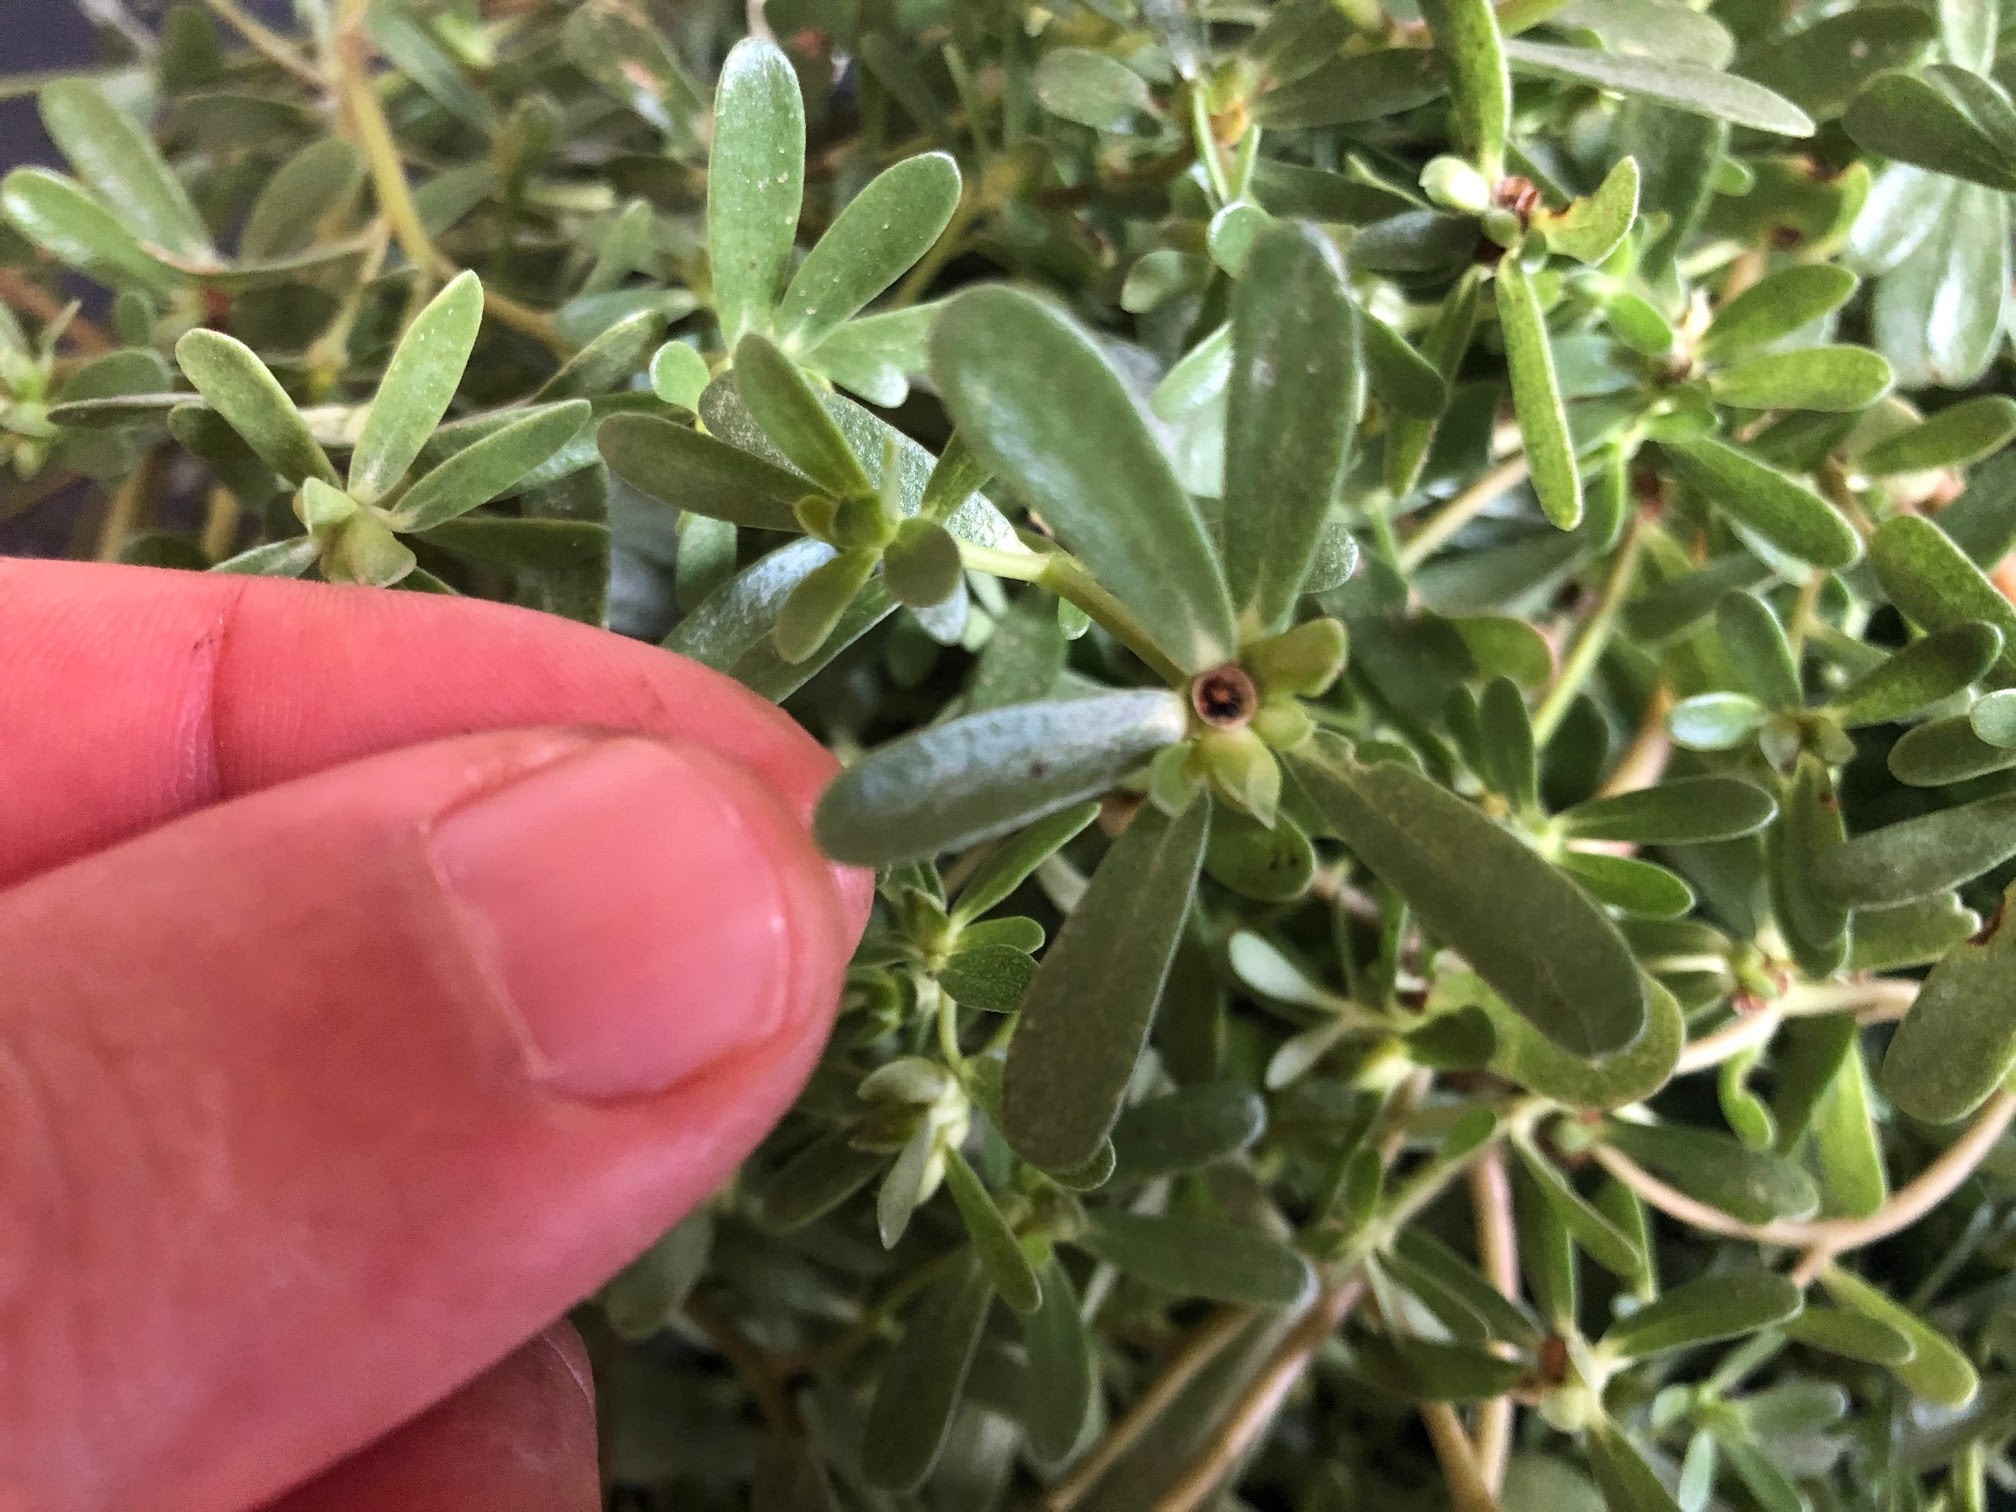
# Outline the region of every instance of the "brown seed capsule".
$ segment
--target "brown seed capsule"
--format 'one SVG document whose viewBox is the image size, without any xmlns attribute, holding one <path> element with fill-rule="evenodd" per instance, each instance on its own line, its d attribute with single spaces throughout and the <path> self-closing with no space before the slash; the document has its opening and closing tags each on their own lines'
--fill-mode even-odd
<svg viewBox="0 0 2016 1512">
<path fill-rule="evenodd" d="M 1193 710 L 1200 721 L 1214 729 L 1237 729 L 1247 724 L 1259 707 L 1259 692 L 1251 676 L 1236 663 L 1228 663 L 1196 678 L 1191 685 L 1191 699 Z"/>
</svg>

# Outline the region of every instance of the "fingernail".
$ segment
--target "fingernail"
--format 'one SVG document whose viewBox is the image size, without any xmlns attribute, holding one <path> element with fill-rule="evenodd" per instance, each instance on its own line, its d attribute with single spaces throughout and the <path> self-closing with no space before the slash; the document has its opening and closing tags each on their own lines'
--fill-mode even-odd
<svg viewBox="0 0 2016 1512">
<path fill-rule="evenodd" d="M 432 832 L 429 846 L 480 964 L 493 978 L 512 1015 L 538 1082 L 568 1097 L 606 1099 L 655 1093 L 776 1034 L 788 1016 L 796 943 L 825 922 L 802 919 L 802 890 L 784 885 L 775 854 L 781 835 L 776 815 L 756 812 L 761 790 L 725 779 L 719 759 L 640 739 L 612 739 L 543 767 L 452 811 Z"/>
</svg>

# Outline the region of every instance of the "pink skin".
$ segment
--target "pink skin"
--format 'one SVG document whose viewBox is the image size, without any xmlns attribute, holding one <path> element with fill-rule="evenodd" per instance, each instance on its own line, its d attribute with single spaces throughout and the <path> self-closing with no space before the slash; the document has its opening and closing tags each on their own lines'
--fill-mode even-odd
<svg viewBox="0 0 2016 1512">
<path fill-rule="evenodd" d="M 421 596 L 67 564 L 0 562 L 0 639 L 9 657 L 0 710 L 0 1435 L 0 1506 L 38 1512 L 143 1504 L 160 1512 L 586 1509 L 595 1506 L 591 1399 L 564 1333 L 519 1348 L 719 1184 L 788 1105 L 822 1046 L 848 955 L 867 915 L 870 878 L 822 861 L 803 826 L 833 763 L 784 716 L 725 679 L 653 648 L 510 608 Z"/>
</svg>

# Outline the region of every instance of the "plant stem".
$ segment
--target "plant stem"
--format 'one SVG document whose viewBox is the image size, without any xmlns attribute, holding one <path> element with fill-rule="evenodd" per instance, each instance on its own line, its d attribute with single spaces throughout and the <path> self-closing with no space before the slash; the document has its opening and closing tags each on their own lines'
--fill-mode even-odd
<svg viewBox="0 0 2016 1512">
<path fill-rule="evenodd" d="M 1499 1512 L 1497 1500 L 1484 1479 L 1477 1455 L 1453 1407 L 1445 1402 L 1428 1401 L 1420 1404 L 1419 1411 L 1449 1489 L 1451 1504 L 1456 1512 Z"/>
<path fill-rule="evenodd" d="M 203 0 L 206 8 L 240 34 L 253 50 L 298 80 L 319 91 L 327 85 L 321 73 L 305 60 L 287 41 L 237 5 L 234 0 Z"/>
<path fill-rule="evenodd" d="M 1470 1166 L 1467 1177 L 1470 1190 L 1480 1267 L 1485 1277 L 1500 1294 L 1516 1302 L 1519 1291 L 1519 1265 L 1511 1192 L 1502 1150 L 1494 1146 L 1483 1152 Z M 1502 1395 L 1486 1401 L 1479 1410 L 1476 1437 L 1476 1457 L 1483 1485 L 1494 1496 L 1501 1490 L 1509 1458 L 1515 1405 L 1510 1396 Z"/>
<path fill-rule="evenodd" d="M 1506 458 L 1443 504 L 1400 545 L 1397 560 L 1403 571 L 1411 573 L 1452 537 L 1479 515 L 1492 502 L 1525 480 L 1531 469 L 1524 452 Z"/>
<path fill-rule="evenodd" d="M 961 195 L 949 220 L 931 246 L 905 276 L 890 299 L 887 309 L 902 309 L 914 304 L 962 244 L 980 209 L 978 194 L 970 184 Z"/>
<path fill-rule="evenodd" d="M 1092 1447 L 1068 1477 L 1051 1490 L 1044 1504 L 1047 1512 L 1069 1512 L 1141 1437 L 1197 1375 L 1226 1349 L 1256 1314 L 1253 1308 L 1243 1306 L 1224 1306 L 1191 1335 L 1143 1395 Z"/>
<path fill-rule="evenodd" d="M 45 325 L 60 318 L 69 305 L 15 268 L 0 267 L 0 302 L 29 315 Z M 72 317 L 62 333 L 82 354 L 97 355 L 112 350 L 115 344 L 98 326 L 80 314 Z"/>
<path fill-rule="evenodd" d="M 1562 666 L 1561 672 L 1533 716 L 1535 745 L 1546 746 L 1578 693 L 1593 673 L 1609 643 L 1624 602 L 1634 586 L 1644 547 L 1645 525 L 1642 515 L 1628 530 L 1621 547 L 1610 566 L 1598 603 Z"/>
<path fill-rule="evenodd" d="M 1187 686 L 1191 676 L 1163 654 L 1129 609 L 1096 581 L 1078 559 L 1063 551 L 1021 552 L 981 546 L 961 541 L 959 550 L 964 567 L 1004 578 L 1033 583 L 1076 605 L 1115 637 L 1174 688 Z"/>
<path fill-rule="evenodd" d="M 1875 1213 L 1863 1219 L 1781 1220 L 1759 1225 L 1748 1224 L 1676 1190 L 1613 1147 L 1598 1143 L 1591 1152 L 1604 1169 L 1651 1205 L 1675 1219 L 1707 1232 L 1777 1246 L 1805 1248 L 1808 1252 L 1793 1273 L 1793 1280 L 1809 1283 L 1834 1256 L 1879 1241 L 1918 1221 L 1956 1190 L 1991 1151 L 2016 1114 L 2016 1094 L 1999 1090 L 1985 1103 L 1965 1132 L 1909 1184 L 1895 1192 Z"/>
</svg>

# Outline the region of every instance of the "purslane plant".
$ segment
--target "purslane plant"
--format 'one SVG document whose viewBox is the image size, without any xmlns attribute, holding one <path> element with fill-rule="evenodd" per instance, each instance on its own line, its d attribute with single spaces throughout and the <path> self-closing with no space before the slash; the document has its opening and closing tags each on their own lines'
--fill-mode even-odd
<svg viewBox="0 0 2016 1512">
<path fill-rule="evenodd" d="M 1994 0 L 1792 5 L 1603 0 L 1018 5 L 297 0 L 298 36 L 212 0 L 170 7 L 152 52 L 35 85 L 65 170 L 19 168 L 0 182 L 0 500 L 26 508 L 82 479 L 95 501 L 79 549 L 110 559 L 503 599 L 663 642 L 787 706 L 844 759 L 814 823 L 829 854 L 878 871 L 878 901 L 825 1056 L 792 1113 L 738 1178 L 578 1309 L 601 1386 L 611 1506 L 802 1509 L 1588 1508 L 1973 1509 L 2011 1481 L 2016 962 L 2003 912 L 2016 882 L 2016 401 L 2005 391 L 2016 134 Z"/>
</svg>

